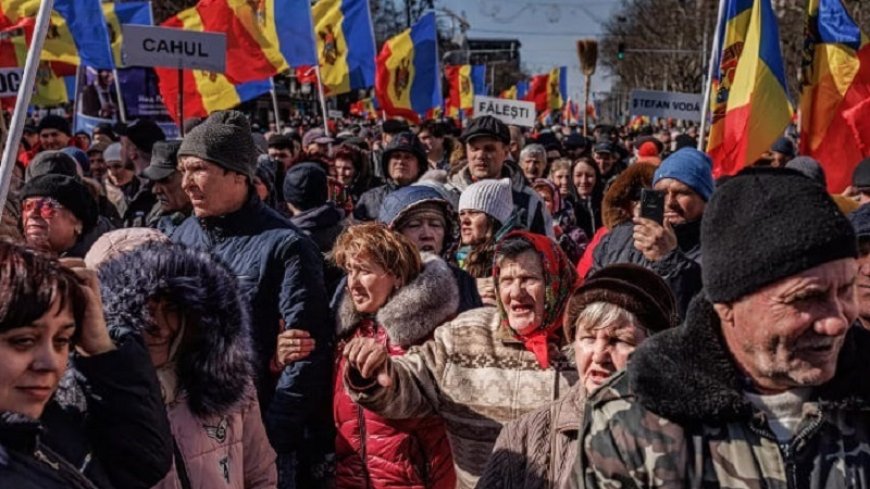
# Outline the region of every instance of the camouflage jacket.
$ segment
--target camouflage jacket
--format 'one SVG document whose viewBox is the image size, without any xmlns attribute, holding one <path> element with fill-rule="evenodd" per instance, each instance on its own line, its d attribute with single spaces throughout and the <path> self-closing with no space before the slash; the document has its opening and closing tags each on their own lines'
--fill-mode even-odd
<svg viewBox="0 0 870 489">
<path fill-rule="evenodd" d="M 854 326 L 847 334 L 834 379 L 814 390 L 811 401 L 804 404 L 804 415 L 793 439 L 780 444 L 770 429 L 764 414 L 745 399 L 743 393 L 749 382 L 738 372 L 721 336 L 719 319 L 709 301 L 698 295 L 692 303 L 686 320 L 681 326 L 652 337 L 637 349 L 627 370 L 613 378 L 590 397 L 574 481 L 585 488 L 643 487 L 672 488 L 804 488 L 809 489 L 870 487 L 870 354 L 870 332 Z"/>
</svg>

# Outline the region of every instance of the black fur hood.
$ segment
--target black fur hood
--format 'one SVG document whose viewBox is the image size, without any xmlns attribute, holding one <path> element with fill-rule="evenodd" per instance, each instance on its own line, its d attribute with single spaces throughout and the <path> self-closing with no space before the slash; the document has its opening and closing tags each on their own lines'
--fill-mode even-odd
<svg viewBox="0 0 870 489">
<path fill-rule="evenodd" d="M 242 399 L 247 386 L 252 382 L 252 351 L 250 343 L 250 320 L 235 279 L 226 268 L 207 253 L 190 249 L 177 244 L 151 243 L 107 261 L 100 266 L 99 273 L 104 310 L 110 333 L 116 341 L 131 333 L 141 334 L 150 324 L 147 302 L 153 298 L 164 298 L 176 306 L 186 319 L 185 333 L 175 356 L 178 385 L 186 394 L 191 411 L 199 416 L 224 413 Z"/>
<path fill-rule="evenodd" d="M 417 343 L 431 334 L 434 329 L 457 315 L 459 304 L 459 293 L 456 279 L 446 262 L 437 256 L 428 253 L 423 255 L 423 269 L 419 275 L 408 284 L 402 287 L 388 299 L 387 303 L 378 310 L 375 316 L 376 322 L 386 330 L 391 343 L 406 348 Z M 363 317 L 354 308 L 350 295 L 345 291 L 336 315 L 337 333 L 340 338 L 349 335 Z"/>
<path fill-rule="evenodd" d="M 701 293 L 692 300 L 686 320 L 678 327 L 655 335 L 645 342 L 635 351 L 627 371 L 631 388 L 645 408 L 663 417 L 681 423 L 701 423 L 715 421 L 735 421 L 750 416 L 753 410 L 742 394 L 748 381 L 737 368 L 721 334 L 721 323 L 712 305 Z M 866 379 L 870 364 L 870 333 L 857 325 L 848 330 L 838 361 L 837 371 L 833 379 L 817 389 L 819 401 L 845 408 L 867 408 L 870 403 L 870 384 Z"/>
</svg>

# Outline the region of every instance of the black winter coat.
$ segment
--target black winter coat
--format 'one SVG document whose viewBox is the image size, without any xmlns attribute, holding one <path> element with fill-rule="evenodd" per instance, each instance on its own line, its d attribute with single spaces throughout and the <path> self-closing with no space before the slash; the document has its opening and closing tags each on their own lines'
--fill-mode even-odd
<svg viewBox="0 0 870 489">
<path fill-rule="evenodd" d="M 41 442 L 42 427 L 39 422 L 17 413 L 3 412 L 0 416 L 0 487 L 13 489 L 96 489 L 97 487 L 81 474 L 68 462 Z"/>
<path fill-rule="evenodd" d="M 145 346 L 138 338 L 130 337 L 121 343 L 116 350 L 92 357 L 75 356 L 73 360 L 74 373 L 65 377 L 54 397 L 47 405 L 40 420 L 44 433 L 36 424 L 14 425 L 18 431 L 0 427 L 0 445 L 13 444 L 22 456 L 33 455 L 40 446 L 48 447 L 56 457 L 77 468 L 84 467 L 83 474 L 97 487 L 104 489 L 147 489 L 160 481 L 170 469 L 173 457 L 172 438 L 157 379 Z M 0 488 L 29 487 L 10 484 L 0 474 Z M 80 487 L 70 484 L 56 487 Z M 54 477 L 68 475 L 55 473 Z M 55 487 L 51 484 L 37 487 Z M 14 437 L 7 440 L 6 434 Z"/>
<path fill-rule="evenodd" d="M 173 241 L 192 247 L 209 251 L 224 262 L 239 279 L 240 291 L 249 304 L 252 322 L 252 337 L 255 355 L 256 386 L 266 429 L 273 447 L 279 452 L 292 452 L 299 448 L 303 431 L 311 418 L 319 412 L 329 409 L 332 359 L 331 354 L 332 325 L 329 319 L 328 302 L 324 285 L 323 260 L 315 244 L 287 219 L 262 203 L 254 191 L 250 190 L 249 198 L 238 211 L 219 217 L 202 219 L 192 216 L 179 226 L 172 237 Z M 282 321 L 286 329 L 295 328 L 309 331 L 316 342 L 315 350 L 309 357 L 285 367 L 276 384 L 270 374 L 269 366 L 276 349 L 276 339 Z"/>
<path fill-rule="evenodd" d="M 387 183 L 371 189 L 363 193 L 356 204 L 353 213 L 353 217 L 358 221 L 372 221 L 376 220 L 379 214 L 381 206 L 385 197 L 390 193 L 400 187 L 394 181 L 388 181 Z"/>
</svg>

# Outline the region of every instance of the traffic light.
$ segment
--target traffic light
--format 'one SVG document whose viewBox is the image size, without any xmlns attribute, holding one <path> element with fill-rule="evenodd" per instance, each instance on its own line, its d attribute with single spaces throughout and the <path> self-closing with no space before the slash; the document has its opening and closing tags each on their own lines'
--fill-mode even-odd
<svg viewBox="0 0 870 489">
<path fill-rule="evenodd" d="M 617 59 L 621 61 L 625 59 L 625 43 L 621 42 L 619 42 L 617 48 Z"/>
</svg>

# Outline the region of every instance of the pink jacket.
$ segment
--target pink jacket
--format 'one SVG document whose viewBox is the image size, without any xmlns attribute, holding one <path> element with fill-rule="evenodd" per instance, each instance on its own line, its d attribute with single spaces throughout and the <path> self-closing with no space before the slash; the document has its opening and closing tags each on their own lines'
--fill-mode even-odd
<svg viewBox="0 0 870 489">
<path fill-rule="evenodd" d="M 173 436 L 183 459 L 192 489 L 226 488 L 231 489 L 273 489 L 277 487 L 276 455 L 268 441 L 260 413 L 258 401 L 252 389 L 239 405 L 226 415 L 204 419 L 194 416 L 188 407 L 183 393 L 171 404 L 166 406 Z M 181 489 L 177 459 L 168 475 L 153 489 Z"/>
</svg>

